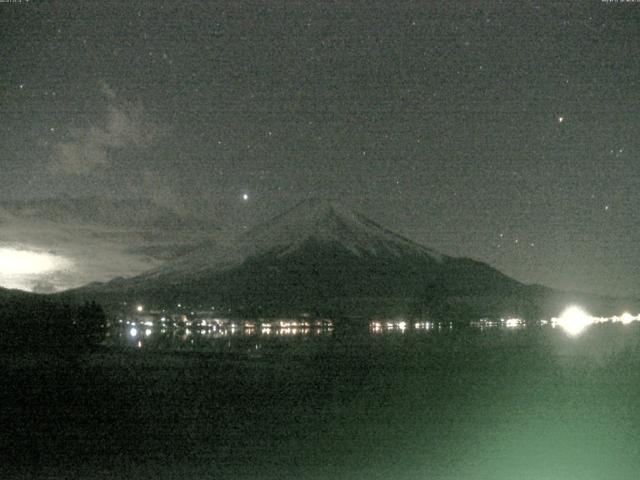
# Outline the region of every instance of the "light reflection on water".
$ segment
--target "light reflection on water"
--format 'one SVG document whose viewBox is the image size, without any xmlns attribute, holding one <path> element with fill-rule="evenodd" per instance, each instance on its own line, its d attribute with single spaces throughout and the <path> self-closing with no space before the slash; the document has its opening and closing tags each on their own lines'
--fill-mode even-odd
<svg viewBox="0 0 640 480">
<path fill-rule="evenodd" d="M 142 415 L 138 410 L 125 417 L 133 404 L 173 408 L 175 437 L 167 435 L 166 421 L 144 423 L 140 443 L 148 450 L 144 438 L 165 439 L 167 449 L 175 448 L 180 438 L 199 461 L 209 458 L 214 466 L 224 454 L 235 461 L 227 464 L 282 465 L 282 469 L 299 467 L 306 473 L 322 463 L 322 475 L 298 478 L 408 478 L 475 479 L 636 478 L 632 475 L 589 476 L 594 467 L 609 471 L 623 460 L 619 452 L 634 446 L 628 458 L 639 459 L 638 436 L 633 428 L 640 416 L 637 384 L 640 353 L 640 328 L 626 315 L 599 322 L 579 335 L 568 335 L 563 327 L 551 322 L 524 322 L 519 319 L 481 319 L 467 327 L 449 322 L 416 321 L 408 318 L 377 318 L 359 323 L 354 321 L 193 319 L 172 321 L 136 316 L 115 325 L 115 343 L 137 350 L 187 350 L 223 353 L 223 359 L 207 355 L 99 355 L 92 362 L 123 362 L 116 385 L 124 385 L 125 408 L 117 414 L 126 418 L 113 431 L 130 430 Z M 268 461 L 229 452 L 226 445 L 248 445 L 251 452 L 267 452 Z M 233 428 L 219 429 L 220 412 L 243 412 L 223 417 Z M 200 471 L 190 475 L 169 471 L 172 478 L 206 478 Z M 231 467 L 229 478 L 247 478 Z M 173 468 L 164 461 L 158 470 Z M 115 364 L 106 363 L 110 377 Z M 154 407 L 149 418 L 160 417 Z M 291 357 L 269 355 L 280 351 Z M 637 472 L 637 460 L 628 469 Z M 99 435 L 86 435 L 82 438 L 103 438 Z M 336 465 L 327 475 L 326 465 Z"/>
<path fill-rule="evenodd" d="M 109 336 L 111 344 L 154 349 L 222 349 L 231 350 L 235 347 L 245 347 L 252 344 L 255 349 L 276 341 L 294 344 L 312 338 L 321 340 L 333 337 L 335 326 L 350 323 L 323 319 L 234 320 L 217 318 L 189 320 L 183 317 L 177 320 L 164 317 L 157 319 L 147 316 L 138 316 L 116 322 Z M 560 317 L 532 322 L 527 322 L 519 318 L 485 319 L 469 322 L 466 326 L 481 332 L 487 330 L 517 330 L 529 327 L 560 328 L 570 337 L 581 335 L 590 325 L 607 323 L 627 325 L 640 319 L 640 315 L 634 316 L 626 312 L 620 316 L 604 317 L 593 317 L 576 307 L 569 307 Z M 376 338 L 380 336 L 435 335 L 446 333 L 463 327 L 452 322 L 418 321 L 400 318 L 376 318 L 364 323 L 359 323 L 349 332 Z"/>
<path fill-rule="evenodd" d="M 270 321 L 211 319 L 173 322 L 164 317 L 157 322 L 150 320 L 119 320 L 109 333 L 110 343 L 121 346 L 134 346 L 139 348 L 176 349 L 211 349 L 216 350 L 222 348 L 230 349 L 251 344 L 256 350 L 270 339 L 303 339 L 311 337 L 328 337 L 333 334 L 334 324 L 332 320 L 284 320 Z"/>
<path fill-rule="evenodd" d="M 625 311 L 621 316 L 603 317 L 598 317 L 592 316 L 577 306 L 570 306 L 559 317 L 550 319 L 553 327 L 558 326 L 564 329 L 569 335 L 574 336 L 581 334 L 586 328 L 594 324 L 609 323 L 621 323 L 627 325 L 636 321 L 640 321 L 640 315 L 634 316 Z"/>
</svg>

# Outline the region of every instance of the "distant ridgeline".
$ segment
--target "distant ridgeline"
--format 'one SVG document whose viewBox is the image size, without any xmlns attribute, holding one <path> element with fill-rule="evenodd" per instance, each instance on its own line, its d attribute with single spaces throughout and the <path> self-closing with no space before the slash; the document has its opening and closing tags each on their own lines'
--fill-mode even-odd
<svg viewBox="0 0 640 480">
<path fill-rule="evenodd" d="M 66 304 L 40 295 L 2 291 L 0 295 L 0 347 L 4 350 L 18 350 L 39 351 L 57 354 L 67 357 L 77 355 L 94 347 L 104 340 L 106 318 L 102 307 L 94 302 L 77 305 Z"/>
</svg>

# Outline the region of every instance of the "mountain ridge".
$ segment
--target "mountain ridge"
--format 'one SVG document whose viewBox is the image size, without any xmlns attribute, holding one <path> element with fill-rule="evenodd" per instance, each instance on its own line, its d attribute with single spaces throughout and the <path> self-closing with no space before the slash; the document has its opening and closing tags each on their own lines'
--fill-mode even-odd
<svg viewBox="0 0 640 480">
<path fill-rule="evenodd" d="M 447 256 L 394 233 L 365 216 L 333 201 L 312 199 L 304 201 L 233 239 L 207 242 L 182 257 L 140 275 L 78 289 L 69 294 L 110 302 L 137 301 L 169 306 L 179 303 L 222 306 L 229 311 L 244 315 L 274 315 L 307 311 L 332 314 L 353 310 L 364 312 L 418 311 L 470 313 L 467 304 L 479 301 L 492 307 L 485 309 L 494 313 L 502 309 L 503 298 L 518 297 L 517 302 L 523 303 L 527 286 L 476 260 Z M 524 309 L 533 310 L 529 304 Z M 457 306 L 452 310 L 449 304 Z"/>
<path fill-rule="evenodd" d="M 335 202 L 315 199 L 301 202 L 284 212 L 238 236 L 226 244 L 220 241 L 206 243 L 174 262 L 170 262 L 150 272 L 144 273 L 140 277 L 147 277 L 208 269 L 222 270 L 239 265 L 248 258 L 271 254 L 282 257 L 292 253 L 303 247 L 306 242 L 315 241 L 322 243 L 334 242 L 355 255 L 375 255 L 384 252 L 397 256 L 409 252 L 413 255 L 429 257 L 435 261 L 441 261 L 444 256 L 384 228 L 361 214 L 346 209 Z"/>
</svg>

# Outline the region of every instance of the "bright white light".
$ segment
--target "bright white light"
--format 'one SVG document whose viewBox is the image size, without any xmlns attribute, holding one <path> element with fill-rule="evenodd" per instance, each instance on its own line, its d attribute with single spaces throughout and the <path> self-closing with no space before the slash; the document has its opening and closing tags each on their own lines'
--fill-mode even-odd
<svg viewBox="0 0 640 480">
<path fill-rule="evenodd" d="M 136 308 L 136 309 L 138 312 L 142 312 L 144 309 L 145 308 L 141 305 L 138 305 Z"/>
<path fill-rule="evenodd" d="M 630 323 L 635 320 L 635 316 L 634 318 L 630 313 L 626 312 L 621 315 L 620 320 L 625 325 Z"/>
<path fill-rule="evenodd" d="M 505 321 L 505 326 L 508 328 L 515 328 L 519 327 L 522 323 L 522 321 L 520 319 L 516 318 L 510 318 Z"/>
<path fill-rule="evenodd" d="M 152 330 L 148 328 L 145 331 L 145 336 L 150 336 L 152 334 Z"/>
<path fill-rule="evenodd" d="M 56 269 L 59 259 L 54 255 L 25 250 L 20 250 L 9 248 L 0 248 L 0 272 L 7 274 L 33 274 L 46 273 Z"/>
<path fill-rule="evenodd" d="M 10 288 L 18 288 L 28 290 L 36 279 L 30 276 L 46 274 L 65 269 L 70 267 L 71 263 L 68 259 L 48 253 L 31 250 L 4 247 L 0 247 L 0 285 Z"/>
<path fill-rule="evenodd" d="M 242 196 L 243 200 L 246 201 L 249 199 L 249 195 L 245 193 Z"/>
<path fill-rule="evenodd" d="M 567 333 L 573 336 L 578 335 L 588 326 L 595 322 L 593 318 L 577 306 L 572 306 L 567 308 L 558 319 L 554 319 Z"/>
<path fill-rule="evenodd" d="M 134 327 L 132 327 L 129 331 L 130 336 L 132 337 L 136 337 L 138 333 L 137 329 Z"/>
</svg>

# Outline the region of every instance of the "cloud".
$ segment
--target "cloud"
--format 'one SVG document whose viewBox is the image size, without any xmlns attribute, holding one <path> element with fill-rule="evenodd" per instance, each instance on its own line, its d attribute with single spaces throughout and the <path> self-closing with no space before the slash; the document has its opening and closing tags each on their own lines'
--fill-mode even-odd
<svg viewBox="0 0 640 480">
<path fill-rule="evenodd" d="M 43 293 L 77 287 L 95 281 L 106 281 L 119 276 L 132 276 L 160 265 L 161 261 L 144 253 L 129 252 L 133 246 L 154 244 L 147 239 L 148 234 L 146 230 L 133 231 L 129 228 L 120 229 L 111 227 L 82 224 L 64 224 L 36 219 L 9 217 L 3 226 L 0 241 L 0 248 L 46 254 L 58 260 L 45 269 L 39 260 L 30 265 L 13 263 L 13 272 L 0 257 L 0 287 L 15 288 Z"/>
<path fill-rule="evenodd" d="M 180 199 L 173 191 L 165 177 L 156 170 L 145 168 L 142 172 L 142 191 L 158 205 L 166 207 L 176 212 L 184 213 L 184 208 Z"/>
<path fill-rule="evenodd" d="M 105 81 L 101 80 L 99 80 L 98 84 L 102 93 L 108 98 L 115 101 L 116 95 L 114 91 Z"/>
<path fill-rule="evenodd" d="M 118 99 L 114 91 L 105 82 L 100 82 L 99 86 L 101 91 L 108 101 L 108 105 L 100 126 L 90 126 L 74 130 L 69 133 L 72 139 L 54 144 L 54 156 L 51 170 L 55 173 L 74 175 L 90 175 L 109 167 L 111 163 L 110 156 L 113 151 L 128 148 L 132 149 L 149 147 L 156 142 L 161 133 L 161 129 L 147 118 L 141 106 Z"/>
<path fill-rule="evenodd" d="M 46 293 L 46 294 L 58 292 L 59 288 L 54 281 L 46 279 L 39 279 L 34 282 L 28 290 L 38 293 Z"/>
</svg>

